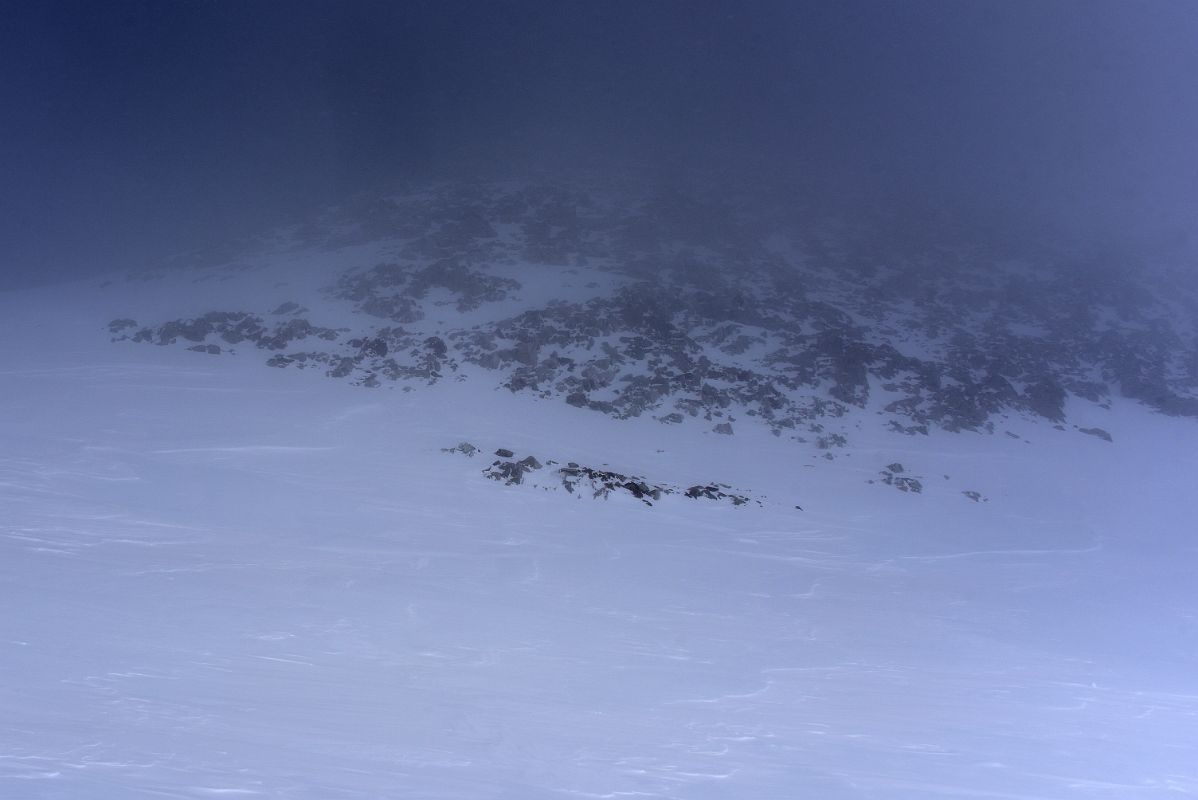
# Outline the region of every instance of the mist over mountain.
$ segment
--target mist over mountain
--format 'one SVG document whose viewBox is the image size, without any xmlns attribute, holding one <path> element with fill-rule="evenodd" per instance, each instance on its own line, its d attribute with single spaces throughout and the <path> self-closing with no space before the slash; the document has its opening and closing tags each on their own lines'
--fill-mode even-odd
<svg viewBox="0 0 1198 800">
<path fill-rule="evenodd" d="M 860 422 L 850 411 L 869 409 L 899 433 L 928 435 L 930 427 L 990 432 L 1011 414 L 1064 424 L 1067 404 L 1082 401 L 1107 405 L 1113 393 L 1173 416 L 1198 417 L 1198 292 L 1177 277 L 1179 267 L 1162 261 L 1131 270 L 1116 257 L 1070 251 L 1051 241 L 1018 248 L 934 210 L 902 211 L 856 208 L 846 217 L 776 204 L 760 182 L 736 183 L 711 177 L 647 184 L 638 176 L 607 173 L 539 181 L 417 183 L 400 192 L 364 196 L 267 237 L 126 278 L 174 284 L 239 280 L 239 273 L 277 275 L 279 258 L 304 265 L 269 295 L 200 310 L 164 290 L 150 321 L 122 314 L 109 325 L 115 340 L 179 346 L 216 355 L 250 347 L 265 351 L 270 366 L 312 369 L 371 388 L 393 381 L 415 385 L 467 379 L 470 366 L 497 373 L 472 379 L 625 419 L 648 415 L 670 424 L 694 417 L 727 434 L 736 420 L 764 425 L 777 437 L 844 443 Z M 125 283 L 107 281 L 105 294 Z"/>
<path fill-rule="evenodd" d="M 634 170 L 653 182 L 692 169 L 787 178 L 802 198 L 820 203 L 863 202 L 952 209 L 989 225 L 1016 245 L 1037 225 L 1093 247 L 1149 255 L 1191 246 L 1198 168 L 1191 144 L 1198 131 L 1193 82 L 1198 14 L 1185 2 L 840 3 L 833 5 L 772 2 L 502 2 L 105 3 L 54 2 L 21 7 L 3 22 L 3 213 L 0 217 L 5 279 L 9 285 L 133 266 L 257 230 L 398 179 L 500 177 L 588 166 Z"/>
<path fill-rule="evenodd" d="M 60 2 L 9 8 L 0 23 L 0 740 L 0 797 L 33 800 L 227 797 L 500 800 L 787 798 L 890 800 L 973 797 L 1150 800 L 1198 795 L 1198 491 L 1198 276 L 1193 226 L 1198 190 L 1198 10 L 1188 2 L 512 2 Z"/>
<path fill-rule="evenodd" d="M 533 180 L 404 180 L 283 226 L 138 268 L 0 294 L 0 582 L 8 611 L 0 624 L 6 694 L 0 697 L 0 794 L 31 798 L 204 796 L 525 798 L 794 796 L 902 800 L 984 793 L 1020 797 L 1169 797 L 1195 788 L 1195 427 L 1198 408 L 1197 299 L 1161 261 L 1137 270 L 1047 240 L 1023 247 L 923 209 L 847 205 L 792 215 L 768 196 L 788 187 L 690 172 L 647 184 L 639 173 L 561 171 Z"/>
</svg>

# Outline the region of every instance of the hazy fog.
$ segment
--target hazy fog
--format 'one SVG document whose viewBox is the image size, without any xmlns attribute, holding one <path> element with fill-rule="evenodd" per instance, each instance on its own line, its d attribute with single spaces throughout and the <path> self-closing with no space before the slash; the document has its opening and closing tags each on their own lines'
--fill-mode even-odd
<svg viewBox="0 0 1198 800">
<path fill-rule="evenodd" d="M 1188 242 L 1198 200 L 1198 5 L 1182 0 L 1147 2 L 835 2 L 668 0 L 554 2 L 152 2 L 52 2 L 12 6 L 0 23 L 0 269 L 7 286 L 137 264 L 291 218 L 304 210 L 396 179 L 621 166 L 653 180 L 687 170 L 779 177 L 808 199 L 929 204 L 969 210 L 1020 236 L 1028 221 L 1045 222 L 1098 247 L 1175 248 Z"/>
</svg>

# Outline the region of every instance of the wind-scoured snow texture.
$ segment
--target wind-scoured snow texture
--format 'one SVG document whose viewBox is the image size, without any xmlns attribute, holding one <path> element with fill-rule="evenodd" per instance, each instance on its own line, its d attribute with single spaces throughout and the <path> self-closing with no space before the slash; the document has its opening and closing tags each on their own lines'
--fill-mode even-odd
<svg viewBox="0 0 1198 800">
<path fill-rule="evenodd" d="M 648 415 L 624 419 L 487 385 L 485 369 L 408 392 L 369 391 L 290 369 L 269 369 L 248 337 L 232 358 L 161 347 L 110 344 L 106 322 L 172 307 L 171 318 L 198 319 L 222 296 L 263 319 L 265 329 L 299 316 L 336 331 L 356 318 L 316 304 L 327 279 L 296 259 L 223 282 L 184 272 L 146 283 L 54 288 L 0 297 L 0 798 L 23 800 L 190 798 L 514 800 L 780 798 L 899 800 L 975 797 L 1066 800 L 1169 800 L 1198 794 L 1198 565 L 1193 536 L 1198 503 L 1193 424 L 1113 395 L 1107 407 L 1068 397 L 1065 411 L 1080 427 L 1108 430 L 1112 441 L 1014 417 L 997 436 L 962 436 L 934 428 L 915 438 L 863 423 L 833 462 L 738 418 L 732 437 L 692 424 L 662 425 Z M 463 440 L 484 453 L 567 455 L 582 465 L 694 487 L 720 480 L 767 500 L 738 506 L 667 494 L 651 508 L 627 492 L 599 501 L 482 479 L 483 458 L 440 452 Z M 877 480 L 881 470 L 922 481 L 919 495 Z M 278 293 L 313 310 L 270 316 Z M 847 402 L 845 422 L 864 414 Z"/>
<path fill-rule="evenodd" d="M 121 337 L 164 345 L 182 339 L 209 353 L 250 325 L 258 347 L 275 350 L 270 365 L 314 367 L 361 385 L 466 378 L 462 365 L 481 367 L 473 379 L 621 418 L 649 415 L 667 424 L 696 420 L 715 433 L 734 433 L 746 424 L 761 424 L 777 435 L 821 440 L 852 433 L 835 422 L 852 409 L 869 409 L 897 433 L 926 434 L 930 429 L 995 431 L 1011 417 L 1030 416 L 1064 424 L 1070 397 L 1102 404 L 1121 394 L 1169 415 L 1198 416 L 1198 302 L 1193 293 L 1153 284 L 1122 264 L 1072 263 L 1045 248 L 1034 263 L 1005 260 L 1002 251 L 946 230 L 941 244 L 912 247 L 885 216 L 835 224 L 824 218 L 782 219 L 762 200 L 727 192 L 648 192 L 614 182 L 606 185 L 500 184 L 437 187 L 339 209 L 284 236 L 274 249 L 328 262 L 323 295 L 304 299 L 315 311 L 266 329 L 256 317 L 224 311 L 141 326 L 121 317 Z M 322 315 L 337 314 L 348 331 L 323 327 Z M 329 307 L 349 304 L 349 318 Z"/>
</svg>

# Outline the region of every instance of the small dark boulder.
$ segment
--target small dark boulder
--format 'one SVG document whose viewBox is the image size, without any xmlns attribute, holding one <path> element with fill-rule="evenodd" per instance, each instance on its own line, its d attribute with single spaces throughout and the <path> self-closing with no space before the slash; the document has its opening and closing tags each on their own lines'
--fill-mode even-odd
<svg viewBox="0 0 1198 800">
<path fill-rule="evenodd" d="M 382 358 L 388 356 L 389 348 L 387 343 L 381 336 L 368 339 L 354 339 L 349 342 L 350 345 L 359 348 L 361 356 L 370 356 Z"/>
<path fill-rule="evenodd" d="M 1110 433 L 1104 429 L 1095 427 L 1096 428 L 1078 428 L 1079 432 L 1100 438 L 1108 442 L 1113 442 L 1113 439 Z"/>
<path fill-rule="evenodd" d="M 115 319 L 108 324 L 108 328 L 109 332 L 115 335 L 121 333 L 127 329 L 137 327 L 137 321 L 127 318 Z"/>
<path fill-rule="evenodd" d="M 1064 389 L 1051 377 L 1044 377 L 1028 386 L 1023 397 L 1025 405 L 1033 412 L 1050 420 L 1059 422 L 1065 419 L 1064 406 L 1067 394 Z"/>
<path fill-rule="evenodd" d="M 523 481 L 523 476 L 527 469 L 516 462 L 508 461 L 495 461 L 488 469 L 484 470 L 484 474 L 491 479 L 502 482 L 506 485 L 520 485 Z"/>
</svg>

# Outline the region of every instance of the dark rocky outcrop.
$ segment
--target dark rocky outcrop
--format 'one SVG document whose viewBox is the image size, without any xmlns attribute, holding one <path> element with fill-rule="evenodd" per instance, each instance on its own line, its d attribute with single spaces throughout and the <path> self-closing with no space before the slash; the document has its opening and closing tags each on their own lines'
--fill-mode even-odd
<svg viewBox="0 0 1198 800">
<path fill-rule="evenodd" d="M 923 489 L 923 483 L 919 478 L 903 474 L 906 470 L 901 463 L 895 462 L 879 473 L 883 484 L 890 485 L 903 492 L 916 493 L 921 493 Z"/>
<path fill-rule="evenodd" d="M 352 271 L 344 275 L 328 291 L 335 298 L 352 301 L 357 309 L 367 314 L 401 323 L 413 323 L 425 317 L 420 303 L 432 289 L 442 289 L 454 296 L 456 309 L 463 312 L 473 310 L 483 303 L 501 300 L 520 287 L 516 281 L 490 275 L 455 258 L 441 258 L 423 267 L 408 263 L 384 263 L 363 271 Z"/>
<path fill-rule="evenodd" d="M 731 487 L 723 485 L 708 484 L 710 485 L 697 485 L 689 487 L 685 492 L 685 496 L 692 499 L 700 499 L 719 500 L 728 499 L 734 505 L 742 505 L 750 501 L 746 496 L 723 491 Z"/>
<path fill-rule="evenodd" d="M 558 470 L 562 485 L 569 493 L 580 492 L 584 486 L 594 498 L 605 498 L 614 492 L 625 492 L 651 506 L 653 500 L 659 500 L 662 495 L 670 491 L 664 487 L 649 484 L 639 477 L 625 475 L 617 472 L 581 466 L 575 462 L 570 462 Z"/>
<path fill-rule="evenodd" d="M 640 476 L 625 474 L 610 469 L 590 467 L 571 461 L 552 472 L 557 481 L 546 484 L 541 488 L 563 488 L 567 493 L 607 499 L 614 494 L 626 494 L 650 506 L 666 495 L 678 494 L 691 499 L 726 501 L 737 507 L 752 502 L 762 505 L 761 500 L 754 500 L 747 495 L 735 493 L 725 484 L 696 485 L 684 490 L 678 486 L 651 482 Z M 484 476 L 508 486 L 523 485 L 529 475 L 557 462 L 551 460 L 543 463 L 532 455 L 516 460 L 514 452 L 501 447 L 494 452 L 499 457 L 483 470 Z M 473 445 L 464 442 L 454 447 L 443 448 L 443 452 L 472 456 L 478 451 Z"/>
<path fill-rule="evenodd" d="M 508 485 L 517 485 L 523 482 L 525 474 L 539 468 L 539 464 L 534 467 L 535 459 L 530 463 L 527 458 L 519 462 L 508 460 L 496 460 L 483 472 L 487 477 L 504 483 Z"/>
<path fill-rule="evenodd" d="M 779 436 L 815 439 L 828 457 L 847 432 L 824 428 L 855 410 L 877 407 L 891 431 L 924 436 L 931 430 L 994 432 L 1004 416 L 1021 415 L 1062 424 L 1072 397 L 1103 405 L 1116 392 L 1166 414 L 1198 417 L 1198 296 L 1136 283 L 1133 269 L 1068 253 L 1032 252 L 1036 269 L 1007 266 L 1000 246 L 947 231 L 915 233 L 899 209 L 865 211 L 850 225 L 780 219 L 775 206 L 736 189 L 655 192 L 578 184 L 435 186 L 410 195 L 353 202 L 302 228 L 299 237 L 311 247 L 338 247 L 397 236 L 393 260 L 335 275 L 326 295 L 362 314 L 352 333 L 315 326 L 295 300 L 282 303 L 271 313 L 282 322 L 241 311 L 221 311 L 140 328 L 131 318 L 113 320 L 108 329 L 114 340 L 222 348 L 244 344 L 268 351 L 271 367 L 313 368 L 366 387 L 462 378 L 464 364 L 492 372 L 492 385 L 621 419 L 648 415 L 668 424 L 694 423 L 723 434 L 736 424 L 760 424 Z M 535 272 L 588 268 L 609 289 L 433 331 L 426 320 L 434 304 L 466 314 L 517 297 L 522 286 L 501 271 L 515 262 Z"/>
<path fill-rule="evenodd" d="M 142 327 L 131 333 L 126 333 L 138 325 L 130 319 L 115 320 L 109 324 L 109 330 L 119 335 L 114 341 L 128 340 L 151 343 L 163 346 L 175 344 L 181 339 L 187 342 L 206 343 L 210 337 L 231 345 L 248 342 L 261 349 L 282 350 L 294 342 L 312 338 L 335 342 L 344 331 L 312 325 L 307 319 L 295 318 L 268 327 L 261 317 L 245 312 L 210 312 L 200 317 L 170 321 L 155 327 Z M 188 348 L 202 352 L 213 352 L 208 346 Z"/>
</svg>

